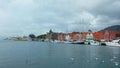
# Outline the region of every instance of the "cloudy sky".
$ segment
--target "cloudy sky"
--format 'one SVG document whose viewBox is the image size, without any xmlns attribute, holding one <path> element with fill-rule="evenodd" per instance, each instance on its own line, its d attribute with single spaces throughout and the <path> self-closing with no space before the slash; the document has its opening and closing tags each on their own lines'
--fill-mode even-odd
<svg viewBox="0 0 120 68">
<path fill-rule="evenodd" d="M 65 32 L 82 31 L 86 31 L 89 29 L 94 30 L 92 31 L 97 31 L 109 26 L 114 25 L 119 25 L 120 23 L 120 0 L 0 0 L 0 36 L 12 36 L 27 35 L 33 33 L 37 35 L 46 33 L 47 32 L 51 29 L 56 32 Z"/>
</svg>

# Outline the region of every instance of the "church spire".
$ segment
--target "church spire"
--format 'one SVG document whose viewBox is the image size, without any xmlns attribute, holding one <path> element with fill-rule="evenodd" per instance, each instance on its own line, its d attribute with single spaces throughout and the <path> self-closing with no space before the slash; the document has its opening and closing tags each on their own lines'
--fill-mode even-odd
<svg viewBox="0 0 120 68">
<path fill-rule="evenodd" d="M 50 33 L 54 32 L 50 29 L 49 33 Z"/>
</svg>

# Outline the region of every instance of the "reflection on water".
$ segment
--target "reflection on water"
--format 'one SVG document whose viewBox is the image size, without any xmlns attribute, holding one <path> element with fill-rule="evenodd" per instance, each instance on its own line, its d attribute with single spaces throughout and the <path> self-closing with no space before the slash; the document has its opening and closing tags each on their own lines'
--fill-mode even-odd
<svg viewBox="0 0 120 68">
<path fill-rule="evenodd" d="M 120 47 L 116 47 L 100 46 L 93 46 L 81 45 L 69 44 L 57 43 L 39 42 L 22 42 L 4 41 L 0 41 L 0 68 L 119 68 L 120 66 Z"/>
</svg>

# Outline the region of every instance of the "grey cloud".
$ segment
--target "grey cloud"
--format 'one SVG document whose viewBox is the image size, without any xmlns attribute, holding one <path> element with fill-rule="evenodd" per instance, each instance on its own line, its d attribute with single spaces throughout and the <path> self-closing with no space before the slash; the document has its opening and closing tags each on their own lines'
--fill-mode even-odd
<svg viewBox="0 0 120 68">
<path fill-rule="evenodd" d="M 94 8 L 90 9 L 92 10 L 87 10 L 89 11 L 95 15 L 103 15 L 108 16 L 112 18 L 120 18 L 120 14 L 119 16 L 120 8 L 119 10 L 120 6 L 120 1 L 118 0 L 109 0 L 105 1 L 106 2 L 102 1 L 104 2 L 98 5 Z"/>
<path fill-rule="evenodd" d="M 23 35 L 31 33 L 40 34 L 45 33 L 50 29 L 52 29 L 57 32 L 63 32 L 82 31 L 86 31 L 90 29 L 94 30 L 92 31 L 97 31 L 108 26 L 113 25 L 119 25 L 120 21 L 120 14 L 119 16 L 120 9 L 119 11 L 120 5 L 120 1 L 118 0 L 46 0 L 8 0 L 10 1 L 5 0 L 3 1 L 1 0 L 0 3 L 0 23 L 0 30 L 1 34 L 6 35 L 9 31 L 10 35 L 21 34 L 21 31 Z M 17 28 L 19 29 L 16 29 Z"/>
</svg>

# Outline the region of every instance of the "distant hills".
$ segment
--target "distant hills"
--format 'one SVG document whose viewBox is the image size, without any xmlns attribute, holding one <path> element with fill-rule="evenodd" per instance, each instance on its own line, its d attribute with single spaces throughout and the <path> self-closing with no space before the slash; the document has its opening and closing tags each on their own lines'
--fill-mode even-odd
<svg viewBox="0 0 120 68">
<path fill-rule="evenodd" d="M 116 30 L 120 31 L 120 25 L 113 25 L 115 26 L 110 26 L 100 31 L 112 30 Z"/>
</svg>

